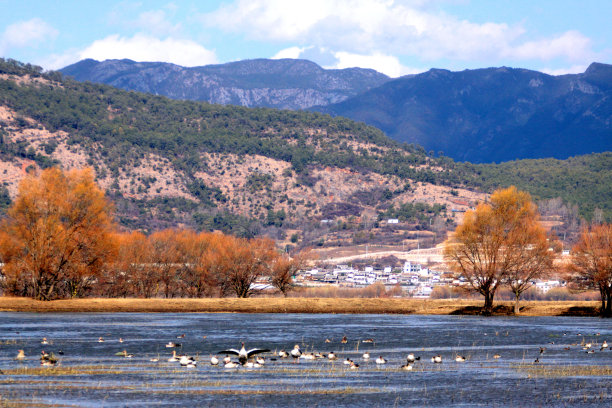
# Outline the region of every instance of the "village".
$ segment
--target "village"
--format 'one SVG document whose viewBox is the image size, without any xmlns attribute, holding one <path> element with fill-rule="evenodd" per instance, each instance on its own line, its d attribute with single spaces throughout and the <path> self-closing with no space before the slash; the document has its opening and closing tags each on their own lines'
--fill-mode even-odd
<svg viewBox="0 0 612 408">
<path fill-rule="evenodd" d="M 351 288 L 363 288 L 376 283 L 381 283 L 388 289 L 395 287 L 401 288 L 402 296 L 417 298 L 429 298 L 436 286 L 459 287 L 468 283 L 464 277 L 457 277 L 451 272 L 427 268 L 418 263 L 406 261 L 400 269 L 387 266 L 381 269 L 376 269 L 371 266 L 365 266 L 361 270 L 349 265 L 337 265 L 333 268 L 304 270 L 297 273 L 294 280 L 297 286 L 306 287 L 314 287 L 328 285 Z M 541 293 L 545 293 L 554 288 L 565 287 L 566 282 L 560 279 L 550 279 L 548 280 L 533 280 L 534 287 Z"/>
</svg>

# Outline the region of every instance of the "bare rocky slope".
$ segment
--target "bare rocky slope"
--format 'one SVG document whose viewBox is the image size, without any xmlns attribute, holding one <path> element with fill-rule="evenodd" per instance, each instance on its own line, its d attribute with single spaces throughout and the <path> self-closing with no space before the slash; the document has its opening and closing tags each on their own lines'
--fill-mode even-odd
<svg viewBox="0 0 612 408">
<path fill-rule="evenodd" d="M 152 62 L 136 62 L 128 59 L 98 61 L 87 59 L 63 68 L 61 72 L 77 80 L 103 83 L 124 89 L 163 95 L 171 98 L 204 101 L 212 103 L 238 105 L 250 107 L 271 107 L 285 109 L 303 109 L 317 105 L 325 105 L 338 102 L 388 81 L 389 77 L 370 69 L 351 68 L 347 69 L 324 69 L 311 61 L 286 59 L 276 60 L 259 59 L 240 61 L 223 64 L 198 67 L 184 67 L 168 63 Z"/>
</svg>

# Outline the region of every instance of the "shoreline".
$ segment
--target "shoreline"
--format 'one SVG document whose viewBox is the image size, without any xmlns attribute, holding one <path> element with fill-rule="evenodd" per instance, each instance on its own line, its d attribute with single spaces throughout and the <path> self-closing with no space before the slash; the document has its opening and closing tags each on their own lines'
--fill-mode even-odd
<svg viewBox="0 0 612 408">
<path fill-rule="evenodd" d="M 172 299 L 98 298 L 71 299 L 48 301 L 41 301 L 25 298 L 0 296 L 0 312 L 64 313 L 251 313 L 364 314 L 409 314 L 432 315 L 477 315 L 483 302 L 479 300 L 451 299 L 354 298 L 291 298 L 261 297 L 241 299 L 235 298 L 210 298 L 194 299 L 178 298 Z M 599 301 L 522 301 L 521 313 L 517 316 L 598 316 Z M 513 301 L 500 301 L 495 303 L 493 315 L 502 316 L 513 315 Z"/>
</svg>

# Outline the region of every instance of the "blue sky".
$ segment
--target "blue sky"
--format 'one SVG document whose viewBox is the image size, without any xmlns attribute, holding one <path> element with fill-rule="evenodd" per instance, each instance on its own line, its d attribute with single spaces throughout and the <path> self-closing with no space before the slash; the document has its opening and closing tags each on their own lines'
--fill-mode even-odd
<svg viewBox="0 0 612 408">
<path fill-rule="evenodd" d="M 144 1 L 0 0 L 0 56 L 40 65 L 47 69 L 58 69 L 85 58 L 97 59 L 128 58 L 139 61 L 164 61 L 186 66 L 196 66 L 255 58 L 306 58 L 328 68 L 362 67 L 375 69 L 393 77 L 425 71 L 433 67 L 457 70 L 499 66 L 521 67 L 556 74 L 583 72 L 592 61 L 612 63 L 612 0 L 305 0 L 242 0 L 174 1 L 150 0 Z"/>
</svg>

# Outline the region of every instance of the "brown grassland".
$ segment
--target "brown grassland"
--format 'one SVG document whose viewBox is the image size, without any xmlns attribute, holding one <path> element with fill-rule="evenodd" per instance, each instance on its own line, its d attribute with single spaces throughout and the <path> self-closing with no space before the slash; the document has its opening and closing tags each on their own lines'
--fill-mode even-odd
<svg viewBox="0 0 612 408">
<path fill-rule="evenodd" d="M 10 297 L 0 297 L 0 311 L 34 312 L 38 313 L 53 312 L 69 313 L 80 312 L 150 312 L 253 313 L 349 313 L 384 314 L 462 315 L 478 314 L 482 306 L 482 300 L 446 299 L 361 298 L 292 298 L 270 297 L 238 298 L 205 298 L 197 299 L 177 298 L 173 299 L 99 298 L 92 298 L 46 301 L 39 301 L 28 298 Z M 596 316 L 598 312 L 599 302 L 587 301 L 526 301 L 521 303 L 520 316 Z M 513 302 L 495 302 L 493 315 L 513 315 Z"/>
</svg>

